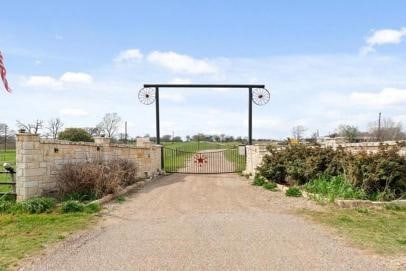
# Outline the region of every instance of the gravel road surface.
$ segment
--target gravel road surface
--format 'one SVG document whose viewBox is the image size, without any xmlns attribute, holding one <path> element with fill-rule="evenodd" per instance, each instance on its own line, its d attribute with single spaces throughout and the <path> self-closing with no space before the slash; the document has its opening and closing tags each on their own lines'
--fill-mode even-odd
<svg viewBox="0 0 406 271">
<path fill-rule="evenodd" d="M 341 239 L 336 237 L 325 228 L 304 219 L 293 212 L 296 207 L 320 208 L 308 200 L 287 198 L 279 192 L 272 192 L 249 185 L 246 179 L 233 174 L 215 175 L 200 175 L 172 174 L 149 184 L 140 191 L 128 197 L 124 204 L 111 204 L 101 220 L 91 229 L 73 237 L 51 248 L 43 255 L 26 262 L 21 270 L 199 270 L 380 270 L 391 270 L 389 265 L 383 258 L 347 245 Z"/>
</svg>

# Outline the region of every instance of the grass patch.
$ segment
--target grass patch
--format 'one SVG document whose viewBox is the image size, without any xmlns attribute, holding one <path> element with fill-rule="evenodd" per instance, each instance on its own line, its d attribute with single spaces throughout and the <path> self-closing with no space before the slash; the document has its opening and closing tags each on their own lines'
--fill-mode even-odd
<svg viewBox="0 0 406 271">
<path fill-rule="evenodd" d="M 302 195 L 302 193 L 298 187 L 290 187 L 286 190 L 285 194 L 286 196 L 291 197 L 301 197 Z"/>
<path fill-rule="evenodd" d="M 8 151 L 1 150 L 0 153 L 0 171 L 4 171 L 3 164 L 7 162 L 8 163 L 10 163 L 15 169 L 16 163 L 16 151 L 14 150 L 6 150 Z M 9 174 L 0 174 L 0 182 L 12 182 L 11 175 Z M 0 185 L 0 192 L 11 192 L 12 190 L 12 186 L 8 185 Z"/>
<path fill-rule="evenodd" d="M 252 185 L 258 186 L 262 186 L 266 183 L 266 179 L 263 177 L 259 175 L 256 175 L 254 178 L 253 183 L 252 181 Z"/>
<path fill-rule="evenodd" d="M 313 220 L 332 227 L 336 229 L 341 234 L 345 236 L 354 243 L 361 247 L 373 250 L 379 253 L 388 255 L 401 254 L 406 254 L 406 207 L 389 205 L 389 207 L 381 208 L 366 208 L 344 209 L 330 207 L 324 212 L 306 210 L 302 210 L 302 213 Z"/>
<path fill-rule="evenodd" d="M 120 204 L 124 202 L 126 201 L 124 200 L 126 200 L 124 196 L 120 195 L 122 196 L 118 196 L 116 199 L 116 202 Z"/>
<path fill-rule="evenodd" d="M 343 176 L 339 176 L 331 177 L 323 176 L 309 182 L 304 185 L 304 188 L 307 192 L 320 195 L 326 198 L 332 203 L 336 198 L 347 199 L 365 199 L 367 196 L 365 192 L 362 189 L 354 187 L 346 181 Z"/>
<path fill-rule="evenodd" d="M 267 182 L 262 185 L 264 189 L 266 189 L 272 191 L 277 191 L 277 187 L 276 183 L 272 182 Z"/>
<path fill-rule="evenodd" d="M 0 270 L 5 269 L 24 257 L 42 248 L 47 244 L 63 239 L 68 235 L 74 231 L 83 228 L 92 222 L 94 215 L 87 213 L 80 213 L 60 214 L 53 213 L 49 214 L 0 214 Z"/>
<path fill-rule="evenodd" d="M 100 205 L 91 203 L 87 204 L 74 200 L 63 201 L 59 206 L 54 198 L 39 197 L 20 202 L 6 200 L 3 196 L 0 200 L 0 270 L 5 269 L 25 256 L 43 247 L 48 243 L 63 239 L 70 233 L 86 226 L 92 221 L 93 214 L 100 211 Z"/>
</svg>

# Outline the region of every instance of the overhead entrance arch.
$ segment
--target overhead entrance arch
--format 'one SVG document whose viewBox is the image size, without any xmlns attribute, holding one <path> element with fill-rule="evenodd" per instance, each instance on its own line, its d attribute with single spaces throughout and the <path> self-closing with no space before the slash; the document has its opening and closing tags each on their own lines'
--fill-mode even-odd
<svg viewBox="0 0 406 271">
<path fill-rule="evenodd" d="M 196 147 L 185 149 L 187 145 L 181 146 L 163 146 L 161 158 L 161 168 L 168 172 L 191 173 L 219 173 L 240 172 L 245 169 L 245 146 L 229 144 L 207 143 L 204 148 Z M 156 113 L 156 143 L 160 145 L 160 114 L 159 91 L 162 88 L 244 88 L 248 90 L 248 145 L 252 145 L 252 103 L 261 106 L 269 102 L 270 94 L 265 85 L 259 84 L 144 84 L 143 88 L 139 91 L 138 98 L 143 104 L 150 105 L 155 103 Z"/>
</svg>

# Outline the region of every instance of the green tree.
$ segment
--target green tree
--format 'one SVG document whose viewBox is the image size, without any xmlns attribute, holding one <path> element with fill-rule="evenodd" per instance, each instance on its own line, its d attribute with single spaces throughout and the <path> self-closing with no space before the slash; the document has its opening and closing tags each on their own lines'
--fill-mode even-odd
<svg viewBox="0 0 406 271">
<path fill-rule="evenodd" d="M 76 141 L 90 142 L 94 142 L 94 140 L 92 136 L 84 129 L 80 128 L 66 128 L 65 130 L 59 133 L 58 138 L 59 139 L 63 140 Z"/>
</svg>

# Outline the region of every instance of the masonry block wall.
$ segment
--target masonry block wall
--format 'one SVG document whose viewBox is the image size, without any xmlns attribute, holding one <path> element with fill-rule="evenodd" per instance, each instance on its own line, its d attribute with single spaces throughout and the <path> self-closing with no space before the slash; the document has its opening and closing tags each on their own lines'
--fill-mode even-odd
<svg viewBox="0 0 406 271">
<path fill-rule="evenodd" d="M 146 140 L 141 140 L 135 145 L 111 144 L 109 138 L 95 138 L 95 143 L 78 142 L 74 142 L 40 138 L 38 135 L 28 134 L 18 134 L 16 145 L 16 184 L 17 200 L 22 200 L 48 193 L 56 189 L 55 177 L 64 164 L 69 163 L 78 163 L 88 161 L 107 161 L 115 159 L 126 159 L 134 162 L 137 169 L 137 174 L 139 178 L 153 176 L 160 172 L 161 152 L 161 146 L 153 144 Z"/>
</svg>

